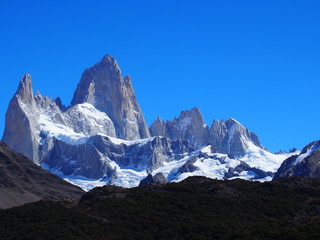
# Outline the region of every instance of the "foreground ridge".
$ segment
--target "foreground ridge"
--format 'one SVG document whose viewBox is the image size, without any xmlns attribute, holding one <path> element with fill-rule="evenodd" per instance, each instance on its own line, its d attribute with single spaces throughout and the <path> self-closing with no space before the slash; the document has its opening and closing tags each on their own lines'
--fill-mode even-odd
<svg viewBox="0 0 320 240">
<path fill-rule="evenodd" d="M 63 198 L 70 198 L 76 201 L 79 200 L 84 191 L 77 187 L 65 181 L 53 174 L 44 170 L 25 157 L 9 149 L 7 145 L 0 141 L 0 208 L 8 208 L 24 204 L 26 203 L 38 201 L 42 199 L 51 200 L 57 200 Z"/>
<path fill-rule="evenodd" d="M 285 178 L 270 182 L 261 183 L 239 180 L 221 181 L 200 177 L 191 177 L 179 183 L 169 183 L 165 185 L 155 185 L 151 184 L 129 189 L 112 186 L 106 186 L 94 189 L 83 196 L 79 204 L 75 207 L 67 208 L 59 203 L 47 202 L 40 202 L 0 212 L 0 231 L 3 239 L 24 239 L 28 237 L 42 239 L 52 236 L 58 239 L 68 239 L 75 237 L 75 233 L 83 239 L 227 239 L 311 239 L 320 237 L 319 229 L 320 225 L 319 211 L 320 189 L 320 179 Z M 28 228 L 28 232 L 23 230 Z"/>
</svg>

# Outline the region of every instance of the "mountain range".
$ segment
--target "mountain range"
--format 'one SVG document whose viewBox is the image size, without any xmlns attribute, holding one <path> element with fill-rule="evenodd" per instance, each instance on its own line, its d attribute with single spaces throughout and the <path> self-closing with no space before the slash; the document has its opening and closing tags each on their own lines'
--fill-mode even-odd
<svg viewBox="0 0 320 240">
<path fill-rule="evenodd" d="M 6 115 L 5 129 L 2 140 L 12 149 L 24 155 L 43 168 L 48 170 L 87 190 L 97 186 L 109 184 L 127 187 L 139 186 L 140 181 L 150 175 L 161 174 L 168 181 L 180 181 L 190 176 L 204 176 L 212 178 L 223 179 L 241 178 L 251 180 L 267 181 L 272 179 L 274 175 L 277 177 L 298 175 L 297 167 L 306 162 L 312 162 L 313 173 L 307 176 L 319 176 L 319 169 L 318 162 L 311 159 L 319 159 L 318 144 L 314 143 L 301 151 L 274 154 L 268 151 L 260 142 L 258 136 L 251 132 L 235 119 L 223 120 L 214 120 L 210 126 L 205 123 L 199 108 L 183 111 L 171 121 L 163 121 L 160 116 L 148 128 L 141 109 L 135 96 L 130 76 L 123 77 L 119 65 L 113 56 L 106 55 L 98 63 L 84 71 L 77 87 L 70 105 L 66 107 L 59 97 L 54 99 L 41 95 L 39 91 L 34 94 L 31 76 L 27 74 L 21 78 L 18 88 L 10 102 Z"/>
</svg>

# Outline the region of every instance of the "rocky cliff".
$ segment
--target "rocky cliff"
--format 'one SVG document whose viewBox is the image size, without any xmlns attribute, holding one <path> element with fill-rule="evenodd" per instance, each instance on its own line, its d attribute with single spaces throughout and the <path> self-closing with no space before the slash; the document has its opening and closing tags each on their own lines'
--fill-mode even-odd
<svg viewBox="0 0 320 240">
<path fill-rule="evenodd" d="M 173 139 L 183 139 L 189 141 L 190 145 L 197 149 L 208 144 L 209 133 L 209 129 L 205 123 L 203 117 L 198 108 L 194 108 L 189 111 L 182 111 L 178 118 L 174 118 L 173 121 L 168 121 L 164 122 L 159 117 L 150 127 L 150 132 L 152 136 L 164 136 L 169 137 Z"/>
<path fill-rule="evenodd" d="M 217 152 L 222 153 L 229 154 L 230 156 L 239 158 L 245 155 L 249 148 L 250 143 L 262 149 L 264 149 L 256 135 L 250 131 L 237 121 L 234 119 L 224 120 L 220 121 L 214 120 L 210 128 L 206 124 L 199 109 L 194 107 L 191 111 L 182 111 L 179 117 L 175 118 L 171 121 L 163 121 L 160 117 L 156 120 L 153 123 L 150 127 L 150 132 L 152 136 L 165 136 L 174 139 L 182 139 L 188 141 L 193 148 L 198 149 L 209 144 L 213 146 Z"/>
<path fill-rule="evenodd" d="M 320 141 L 316 141 L 311 143 L 304 147 L 300 154 L 297 154 L 290 157 L 283 162 L 273 178 L 275 179 L 294 176 L 309 178 L 320 178 Z"/>
<path fill-rule="evenodd" d="M 78 85 L 71 103 L 73 105 L 85 103 L 90 103 L 97 109 L 107 114 L 114 124 L 117 137 L 122 139 L 131 140 L 150 137 L 149 131 L 133 90 L 131 79 L 129 76 L 123 78 L 117 62 L 112 56 L 106 54 L 101 61 L 90 68 L 85 70 Z"/>
<path fill-rule="evenodd" d="M 2 141 L 6 143 L 13 149 L 18 152 L 23 154 L 36 163 L 40 163 L 38 152 L 38 137 L 37 130 L 39 130 L 38 123 L 39 114 L 37 108 L 33 94 L 31 76 L 27 74 L 21 78 L 21 79 L 17 90 L 10 102 L 6 115 L 6 120 L 4 133 Z"/>
</svg>

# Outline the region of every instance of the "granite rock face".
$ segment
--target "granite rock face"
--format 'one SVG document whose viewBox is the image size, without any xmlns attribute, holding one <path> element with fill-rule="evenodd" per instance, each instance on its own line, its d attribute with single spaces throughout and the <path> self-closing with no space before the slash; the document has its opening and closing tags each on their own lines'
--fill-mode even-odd
<svg viewBox="0 0 320 240">
<path fill-rule="evenodd" d="M 131 79 L 129 76 L 123 78 L 117 62 L 112 56 L 106 54 L 101 61 L 90 68 L 85 70 L 78 85 L 71 103 L 73 105 L 84 103 L 90 103 L 97 109 L 107 114 L 112 121 L 115 127 L 117 137 L 122 139 L 131 140 L 151 137 L 150 136 L 149 131 L 133 90 Z"/>
<path fill-rule="evenodd" d="M 229 154 L 233 157 L 239 157 L 244 155 L 249 147 L 250 142 L 259 148 L 264 149 L 260 142 L 258 138 L 255 134 L 251 132 L 236 120 L 231 118 L 232 119 L 219 121 L 214 120 L 210 128 L 210 132 L 209 143 L 215 147 L 216 151 L 222 153 Z"/>
<path fill-rule="evenodd" d="M 162 120 L 160 116 L 158 116 L 158 117 L 152 124 L 149 128 L 149 129 L 151 136 L 158 136 L 169 137 L 170 139 L 170 136 L 167 129 L 166 122 Z"/>
<path fill-rule="evenodd" d="M 174 121 L 165 121 L 167 122 L 162 121 L 160 117 L 150 126 L 150 132 L 152 136 L 164 136 L 169 137 L 173 139 L 181 139 L 188 140 L 191 146 L 197 149 L 208 144 L 209 134 L 209 129 L 205 123 L 202 114 L 198 108 L 194 108 L 189 111 L 182 111 L 179 117 L 172 120 Z"/>
<path fill-rule="evenodd" d="M 19 86 L 16 92 L 10 102 L 6 115 L 6 119 L 5 128 L 2 140 L 4 142 L 16 151 L 23 154 L 30 159 L 32 159 L 36 163 L 40 162 L 38 151 L 38 137 L 36 131 L 38 129 L 37 124 L 39 116 L 37 109 L 36 103 L 33 96 L 31 76 L 27 74 L 21 78 Z"/>
<path fill-rule="evenodd" d="M 198 149 L 209 144 L 215 148 L 217 152 L 228 154 L 233 157 L 240 157 L 244 155 L 248 149 L 250 143 L 262 149 L 264 149 L 257 136 L 234 119 L 224 120 L 220 121 L 214 120 L 210 128 L 205 123 L 199 109 L 195 108 L 189 111 L 182 111 L 178 118 L 174 118 L 173 121 L 167 121 L 165 122 L 159 118 L 150 126 L 150 132 L 152 136 L 165 136 L 174 139 L 182 139 L 188 141 L 193 148 Z"/>
<path fill-rule="evenodd" d="M 151 172 L 163 165 L 164 162 L 168 162 L 175 159 L 180 159 L 184 156 L 183 154 L 190 151 L 188 143 L 180 140 L 173 140 L 161 137 L 157 137 L 141 140 L 135 142 L 129 141 L 123 141 L 109 137 L 100 135 L 95 135 L 88 138 L 85 142 L 75 145 L 50 137 L 43 147 L 46 148 L 43 162 L 52 169 L 57 169 L 65 175 L 83 176 L 94 179 L 105 178 L 112 178 L 116 176 L 121 167 L 134 169 L 138 171 L 144 171 Z M 53 146 L 50 150 L 50 145 Z"/>
<path fill-rule="evenodd" d="M 303 149 L 299 155 L 294 155 L 285 160 L 280 167 L 276 173 L 273 179 L 295 176 L 307 178 L 320 178 L 320 141 L 316 141 L 309 144 Z"/>
</svg>

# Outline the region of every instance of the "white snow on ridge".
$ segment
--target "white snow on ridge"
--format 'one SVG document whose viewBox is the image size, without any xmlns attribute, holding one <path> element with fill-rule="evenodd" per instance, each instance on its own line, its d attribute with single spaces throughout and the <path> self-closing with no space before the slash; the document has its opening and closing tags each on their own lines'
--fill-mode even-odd
<svg viewBox="0 0 320 240">
<path fill-rule="evenodd" d="M 246 162 L 249 166 L 258 168 L 262 170 L 275 172 L 281 164 L 286 158 L 298 153 L 278 154 L 273 154 L 254 145 L 249 145 L 249 149 L 246 155 L 240 159 L 235 159 L 229 158 L 227 154 L 215 153 L 211 153 L 211 146 L 207 146 L 189 155 L 186 154 L 185 157 L 179 160 L 173 160 L 169 162 L 164 162 L 162 167 L 159 168 L 152 172 L 152 174 L 161 173 L 171 182 L 179 182 L 191 176 L 203 176 L 215 179 L 224 179 L 225 175 L 231 167 L 234 168 L 240 164 L 240 160 Z M 148 174 L 146 170 L 140 171 L 128 167 L 122 168 L 112 160 L 108 163 L 116 169 L 116 179 L 110 184 L 114 185 L 129 188 L 138 186 L 141 180 L 145 178 Z M 60 173 L 55 173 L 71 183 L 76 185 L 87 191 L 95 187 L 109 184 L 109 179 L 88 179 L 81 176 L 64 176 Z M 179 169 L 193 156 L 197 156 L 199 152 L 207 154 L 208 158 L 204 157 L 198 158 L 193 165 L 197 168 L 196 171 L 192 172 L 179 173 Z M 239 179 L 262 181 L 260 182 L 271 181 L 273 177 L 268 177 L 261 179 L 255 179 L 255 173 L 248 171 L 243 171 L 237 176 L 229 179 L 241 178 Z M 122 139 L 111 139 L 119 144 L 125 144 Z M 139 141 L 128 141 L 128 144 L 139 144 Z M 141 142 L 149 140 L 150 142 L 150 139 L 139 140 Z"/>
<path fill-rule="evenodd" d="M 242 140 L 248 147 L 246 154 L 242 157 L 238 159 L 232 159 L 227 154 L 215 153 L 211 153 L 211 146 L 207 146 L 198 151 L 187 154 L 181 159 L 163 163 L 163 166 L 152 172 L 152 175 L 160 172 L 170 181 L 177 182 L 181 181 L 190 176 L 203 176 L 216 179 L 224 179 L 226 174 L 230 168 L 235 168 L 242 160 L 251 167 L 257 168 L 267 172 L 276 172 L 285 159 L 297 153 L 283 154 L 273 154 L 253 144 L 252 141 Z M 134 140 L 125 140 L 116 138 L 106 134 L 106 129 L 112 134 L 113 123 L 106 114 L 97 110 L 91 104 L 86 103 L 76 105 L 64 112 L 58 112 L 58 114 L 50 109 L 42 109 L 37 116 L 39 127 L 38 131 L 40 144 L 43 144 L 45 137 L 53 137 L 58 139 L 71 145 L 85 144 L 92 135 L 99 135 L 107 137 L 113 144 L 119 145 L 123 144 L 127 146 L 136 145 L 142 146 L 153 141 L 156 137 Z M 141 180 L 145 178 L 148 174 L 146 170 L 140 170 L 128 167 L 122 168 L 111 159 L 107 159 L 108 163 L 116 170 L 115 177 L 111 184 L 129 188 L 138 186 Z M 104 185 L 110 183 L 110 178 L 93 179 L 89 179 L 82 176 L 65 176 L 57 169 L 49 169 L 53 172 L 68 181 L 82 188 L 87 191 L 95 187 Z M 192 156 L 197 156 L 200 152 L 203 153 L 193 164 L 197 169 L 193 172 L 188 172 L 180 173 L 179 170 Z M 240 178 L 250 180 L 256 179 L 255 173 L 248 171 L 243 171 L 235 178 Z M 238 127 L 243 126 L 233 118 L 234 123 L 229 132 L 229 145 L 232 140 L 234 134 Z M 191 124 L 191 117 L 186 117 L 182 122 L 180 128 L 186 128 Z M 316 150 L 312 148 L 305 154 L 300 156 L 296 161 L 297 163 Z M 259 181 L 269 181 L 272 177 L 268 177 L 264 179 L 259 179 Z M 209 156 L 205 158 L 204 154 Z"/>
<path fill-rule="evenodd" d="M 42 162 L 41 167 L 44 169 L 51 172 L 69 182 L 81 188 L 85 191 L 88 191 L 96 187 L 98 187 L 103 186 L 108 184 L 109 180 L 108 178 L 92 179 L 88 178 L 78 175 L 65 176 L 62 172 L 59 171 L 59 169 L 52 169 L 47 165 L 43 163 Z M 130 169 L 120 169 L 120 168 L 116 163 L 112 162 L 109 164 L 117 166 L 117 178 L 112 184 L 112 185 L 119 186 L 127 188 L 130 188 L 138 186 L 141 180 L 145 178 L 148 175 L 146 171 L 141 171 L 141 172 Z"/>
<path fill-rule="evenodd" d="M 294 167 L 296 165 L 303 161 L 306 157 L 310 156 L 313 152 L 320 149 L 320 145 L 312 145 L 308 150 L 307 148 L 307 152 L 300 155 L 298 157 L 293 164 Z"/>
<path fill-rule="evenodd" d="M 117 176 L 116 180 L 112 183 L 112 185 L 121 186 L 121 187 L 130 188 L 138 186 L 141 180 L 145 178 L 148 175 L 146 171 L 135 171 L 131 169 L 121 169 L 117 170 Z"/>
<path fill-rule="evenodd" d="M 161 171 L 169 181 L 177 182 L 181 181 L 191 176 L 203 176 L 216 179 L 224 179 L 225 173 L 227 173 L 230 167 L 234 168 L 240 164 L 240 160 L 245 162 L 251 167 L 255 167 L 262 170 L 267 171 L 275 172 L 280 166 L 283 161 L 287 158 L 295 154 L 298 154 L 299 152 L 284 154 L 273 154 L 256 146 L 251 142 L 247 154 L 243 157 L 239 159 L 235 159 L 229 158 L 227 154 L 215 153 L 211 152 L 210 146 L 207 146 L 200 150 L 202 153 L 206 153 L 210 158 L 205 158 L 203 157 L 199 159 L 193 164 L 197 169 L 196 171 L 184 173 L 176 175 L 179 168 L 185 164 L 190 158 L 186 157 L 178 161 L 173 161 L 166 163 L 161 167 L 152 173 L 153 175 Z M 252 180 L 255 178 L 255 174 L 250 171 L 244 171 L 238 174 L 240 175 L 231 179 L 239 178 L 248 180 Z M 272 177 L 268 177 L 261 179 L 257 179 L 257 181 L 268 181 L 272 180 Z"/>
<path fill-rule="evenodd" d="M 92 104 L 88 103 L 81 103 L 83 104 L 78 104 L 73 107 L 77 112 L 80 112 L 87 117 L 91 117 L 93 119 L 107 119 L 111 121 L 111 120 L 107 115 L 107 114 L 96 109 Z"/>
<path fill-rule="evenodd" d="M 262 149 L 255 145 L 251 142 L 248 142 L 248 149 L 246 153 L 243 157 L 239 159 L 247 163 L 250 167 L 254 167 L 260 169 L 264 171 L 276 172 L 284 160 L 293 155 L 298 154 L 298 152 L 292 153 L 278 154 L 274 154 Z"/>
<path fill-rule="evenodd" d="M 179 160 L 175 160 L 168 162 L 164 162 L 163 166 L 152 172 L 152 175 L 154 175 L 157 173 L 161 173 L 166 177 L 168 181 L 172 181 L 174 180 L 179 169 L 181 167 L 189 160 L 189 156 L 187 154 L 185 157 Z"/>
<path fill-rule="evenodd" d="M 240 122 L 233 118 L 230 118 L 230 120 L 234 121 L 236 124 L 237 122 L 237 124 L 242 126 L 242 124 Z"/>
<path fill-rule="evenodd" d="M 91 136 L 99 134 L 104 135 L 103 133 L 107 130 L 111 135 L 115 135 L 114 128 L 113 124 L 109 117 L 104 113 L 96 109 L 95 107 L 88 103 L 81 104 L 77 104 L 64 112 L 59 111 L 59 112 L 51 110 L 50 108 L 45 109 L 41 107 L 38 117 L 39 130 L 38 128 L 37 130 L 39 137 L 41 134 L 49 137 L 53 137 L 67 143 L 71 145 L 77 145 L 85 143 L 89 138 Z M 43 138 L 38 138 L 41 145 L 43 142 Z"/>
<path fill-rule="evenodd" d="M 53 122 L 51 118 L 41 113 L 38 122 L 41 128 L 41 132 L 45 134 L 49 137 L 54 137 L 59 140 L 63 141 L 71 145 L 76 145 L 81 144 L 86 142 L 88 138 L 83 134 L 74 132 L 73 129 L 70 128 L 62 124 L 56 123 Z M 39 140 L 41 144 L 41 137 Z"/>
<path fill-rule="evenodd" d="M 108 136 L 107 136 L 110 140 L 113 143 L 117 145 L 119 145 L 123 144 L 128 146 L 132 145 L 139 144 L 139 146 L 145 145 L 146 144 L 156 138 L 156 137 L 147 138 L 143 139 L 131 140 L 125 140 L 121 139 Z"/>
</svg>

